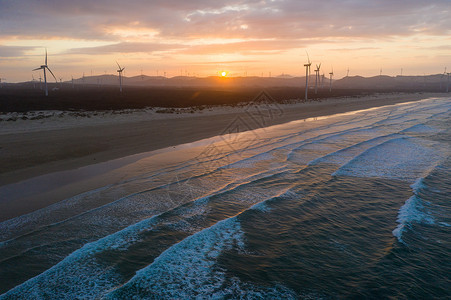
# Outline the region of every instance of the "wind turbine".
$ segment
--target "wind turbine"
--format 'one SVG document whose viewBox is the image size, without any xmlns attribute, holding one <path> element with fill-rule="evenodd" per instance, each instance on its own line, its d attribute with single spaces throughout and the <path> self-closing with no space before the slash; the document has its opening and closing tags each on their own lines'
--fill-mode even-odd
<svg viewBox="0 0 451 300">
<path fill-rule="evenodd" d="M 332 70 L 329 74 L 330 76 L 329 89 L 331 93 L 332 90 L 332 78 L 334 74 L 333 71 L 333 67 Z"/>
<path fill-rule="evenodd" d="M 34 75 L 32 75 L 32 77 L 33 89 L 37 88 L 36 87 L 36 81 L 34 77 Z"/>
<path fill-rule="evenodd" d="M 303 66 L 306 67 L 306 77 L 305 94 L 305 103 L 308 99 L 308 84 L 310 72 L 310 68 L 312 63 L 310 61 L 309 56 L 307 50 L 306 52 L 308 59 L 308 63 Z"/>
<path fill-rule="evenodd" d="M 118 66 L 119 69 L 116 71 L 119 73 L 119 77 L 120 91 L 122 94 L 122 73 L 125 68 L 126 67 L 122 68 L 121 67 L 118 63 L 119 62 L 116 62 Z"/>
<path fill-rule="evenodd" d="M 442 75 L 440 75 L 440 90 L 442 90 L 443 78 L 444 77 L 446 76 L 446 66 L 445 69 L 445 73 L 444 71 Z"/>
<path fill-rule="evenodd" d="M 447 87 L 446 91 L 448 94 L 449 90 L 450 80 L 450 75 L 451 73 L 448 72 L 447 75 Z"/>
<path fill-rule="evenodd" d="M 316 65 L 316 69 L 314 70 L 315 72 L 315 94 L 317 94 L 318 80 L 319 82 L 320 77 L 319 73 L 321 65 L 321 63 L 318 65 Z"/>
<path fill-rule="evenodd" d="M 349 70 L 350 72 L 349 68 L 348 66 L 347 73 L 346 77 L 349 77 Z"/>
<path fill-rule="evenodd" d="M 4 78 L 0 78 L 0 88 L 4 87 L 3 86 L 2 80 L 7 80 Z"/>
<path fill-rule="evenodd" d="M 51 70 L 49 68 L 47 64 L 47 50 L 46 48 L 45 55 L 45 64 L 40 66 L 39 68 L 33 69 L 33 71 L 39 70 L 42 69 L 44 74 L 45 90 L 45 95 L 48 96 L 48 89 L 46 75 L 46 69 L 51 73 L 57 83 L 57 80 L 55 76 Z"/>
</svg>

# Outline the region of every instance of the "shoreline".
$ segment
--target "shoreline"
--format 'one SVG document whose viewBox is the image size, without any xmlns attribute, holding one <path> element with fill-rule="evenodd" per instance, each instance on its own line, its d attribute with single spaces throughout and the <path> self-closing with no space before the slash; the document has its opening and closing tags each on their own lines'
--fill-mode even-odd
<svg viewBox="0 0 451 300">
<path fill-rule="evenodd" d="M 134 117 L 133 112 L 127 114 L 119 121 L 113 118 L 99 122 L 94 121 L 82 123 L 78 120 L 73 121 L 69 126 L 64 127 L 64 120 L 59 121 L 57 126 L 45 126 L 50 120 L 40 120 L 38 124 L 44 129 L 38 130 L 32 126 L 21 130 L 6 130 L 0 131 L 0 186 L 20 182 L 38 176 L 60 171 L 65 171 L 124 157 L 197 141 L 226 133 L 227 128 L 239 117 L 249 126 L 241 126 L 237 131 L 246 131 L 312 117 L 324 116 L 381 106 L 419 100 L 434 97 L 446 97 L 450 94 L 425 93 L 407 94 L 382 94 L 362 97 L 342 98 L 336 98 L 315 102 L 277 105 L 280 113 L 257 124 L 250 114 L 245 114 L 246 107 L 220 107 L 204 112 L 161 115 L 152 119 L 145 115 L 136 118 L 131 122 L 127 120 Z M 23 121 L 24 124 L 28 123 L 33 125 L 31 121 Z"/>
</svg>

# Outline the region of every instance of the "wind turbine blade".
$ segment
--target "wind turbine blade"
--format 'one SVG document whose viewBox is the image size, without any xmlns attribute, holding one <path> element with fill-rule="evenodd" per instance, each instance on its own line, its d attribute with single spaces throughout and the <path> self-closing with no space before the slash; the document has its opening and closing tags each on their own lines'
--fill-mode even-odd
<svg viewBox="0 0 451 300">
<path fill-rule="evenodd" d="M 311 64 L 309 57 L 309 55 L 306 49 L 306 53 L 308 58 L 308 63 Z"/>
<path fill-rule="evenodd" d="M 34 71 L 42 69 L 41 67 L 38 68 L 31 70 Z"/>
<path fill-rule="evenodd" d="M 55 80 L 56 82 L 57 80 L 55 76 L 51 70 L 47 67 L 46 67 L 50 73 L 51 73 Z"/>
<path fill-rule="evenodd" d="M 119 70 L 121 69 L 121 68 L 117 61 L 115 62 L 117 63 Z"/>
<path fill-rule="evenodd" d="M 121 69 L 121 73 L 125 68 L 125 67 Z"/>
<path fill-rule="evenodd" d="M 45 65 L 47 65 L 47 49 L 45 49 Z"/>
</svg>

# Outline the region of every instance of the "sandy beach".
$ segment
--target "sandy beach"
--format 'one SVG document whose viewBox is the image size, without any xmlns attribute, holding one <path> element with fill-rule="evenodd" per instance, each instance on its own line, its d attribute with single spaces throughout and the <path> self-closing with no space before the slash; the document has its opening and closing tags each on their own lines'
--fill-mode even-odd
<svg viewBox="0 0 451 300">
<path fill-rule="evenodd" d="M 322 116 L 423 99 L 431 97 L 447 96 L 447 94 L 428 93 L 406 94 L 398 93 L 396 94 L 381 94 L 363 97 L 341 98 L 325 100 L 318 102 L 287 104 L 278 104 L 276 113 L 260 122 L 252 122 L 250 111 L 258 114 L 258 108 L 245 106 L 231 107 L 226 106 L 209 108 L 204 110 L 176 109 L 171 113 L 166 108 L 166 113 L 157 112 L 157 109 L 121 111 L 117 112 L 82 113 L 72 112 L 36 112 L 34 118 L 29 116 L 23 121 L 23 116 L 12 113 L 2 116 L 0 135 L 0 186 L 21 181 L 33 177 L 58 171 L 73 169 L 126 156 L 191 142 L 222 134 L 227 130 L 238 116 L 248 125 L 233 130 L 244 131 L 310 117 Z"/>
<path fill-rule="evenodd" d="M 171 109 L 161 108 L 134 110 L 85 112 L 79 111 L 37 111 L 25 114 L 9 113 L 1 116 L 0 145 L 0 194 L 1 204 L 0 221 L 5 220 L 28 213 L 99 187 L 120 181 L 132 176 L 123 165 L 150 156 L 155 156 L 147 167 L 157 170 L 186 158 L 174 157 L 180 155 L 176 146 L 194 142 L 225 134 L 253 130 L 292 121 L 336 114 L 434 97 L 447 96 L 447 94 L 398 94 L 378 94 L 362 97 L 333 98 L 319 102 L 261 105 L 216 106 L 202 109 L 190 108 Z M 151 151 L 168 153 L 164 159 Z M 91 176 L 99 172 L 109 173 L 105 176 Z"/>
</svg>

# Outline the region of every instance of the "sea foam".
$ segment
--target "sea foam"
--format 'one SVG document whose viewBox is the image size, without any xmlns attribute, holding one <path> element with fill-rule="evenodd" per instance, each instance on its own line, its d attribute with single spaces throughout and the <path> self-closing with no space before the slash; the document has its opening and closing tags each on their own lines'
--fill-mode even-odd
<svg viewBox="0 0 451 300">
<path fill-rule="evenodd" d="M 419 223 L 434 224 L 435 221 L 431 214 L 427 213 L 424 209 L 423 201 L 418 194 L 421 189 L 425 188 L 423 181 L 425 179 L 421 178 L 411 185 L 414 195 L 410 197 L 400 209 L 398 213 L 397 222 L 399 225 L 394 229 L 392 233 L 399 241 L 405 243 L 402 239 L 402 235 L 406 228 L 413 222 Z"/>
<path fill-rule="evenodd" d="M 373 147 L 362 153 L 340 168 L 331 175 L 338 176 L 375 177 L 380 178 L 395 179 L 405 181 L 412 183 L 418 178 L 422 177 L 427 173 L 447 156 L 447 152 L 441 144 L 424 140 L 417 138 L 401 137 L 403 138 L 395 138 Z"/>
</svg>

